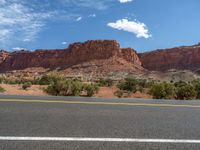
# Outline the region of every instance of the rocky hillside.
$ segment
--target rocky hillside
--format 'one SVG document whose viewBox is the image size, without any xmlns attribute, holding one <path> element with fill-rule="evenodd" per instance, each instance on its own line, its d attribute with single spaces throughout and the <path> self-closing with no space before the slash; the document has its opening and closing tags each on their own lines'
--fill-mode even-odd
<svg viewBox="0 0 200 150">
<path fill-rule="evenodd" d="M 140 59 L 142 63 L 142 66 L 147 69 L 153 71 L 166 71 L 171 69 L 182 70 L 187 70 L 196 71 L 200 70 L 200 44 L 196 44 L 198 45 L 190 46 L 177 47 L 175 48 L 158 50 L 145 53 L 139 54 Z"/>
<path fill-rule="evenodd" d="M 177 47 L 175 48 L 158 50 L 145 53 L 139 54 L 133 49 L 129 48 L 120 48 L 120 45 L 116 41 L 112 40 L 97 40 L 95 41 L 87 41 L 83 43 L 75 43 L 71 44 L 68 48 L 64 49 L 46 50 L 41 49 L 33 52 L 29 51 L 24 51 L 8 52 L 4 50 L 0 51 L 0 73 L 8 73 L 10 72 L 15 74 L 24 72 L 39 73 L 51 72 L 54 71 L 63 73 L 70 76 L 81 75 L 87 75 L 93 77 L 99 75 L 103 76 L 106 75 L 117 75 L 121 77 L 128 74 L 133 74 L 138 77 L 141 76 L 146 79 L 147 78 L 157 79 L 161 80 L 165 77 L 167 79 L 179 80 L 180 79 L 189 78 L 194 71 L 200 73 L 200 44 L 192 46 Z M 183 72 L 180 70 L 191 70 L 188 72 Z M 195 73 L 193 78 L 197 78 Z M 164 72 L 167 75 L 163 75 Z"/>
<path fill-rule="evenodd" d="M 29 68 L 41 67 L 45 69 L 54 70 L 64 70 L 69 73 L 76 73 L 81 72 L 86 73 L 97 72 L 101 73 L 118 72 L 132 72 L 142 70 L 141 63 L 137 54 L 135 50 L 129 48 L 125 49 L 121 49 L 119 44 L 115 41 L 111 40 L 99 40 L 97 41 L 89 41 L 82 43 L 77 43 L 71 44 L 68 48 L 59 50 L 37 50 L 33 52 L 27 51 L 19 51 L 10 53 L 5 51 L 0 51 L 0 72 L 6 72 L 16 70 L 23 70 Z"/>
</svg>

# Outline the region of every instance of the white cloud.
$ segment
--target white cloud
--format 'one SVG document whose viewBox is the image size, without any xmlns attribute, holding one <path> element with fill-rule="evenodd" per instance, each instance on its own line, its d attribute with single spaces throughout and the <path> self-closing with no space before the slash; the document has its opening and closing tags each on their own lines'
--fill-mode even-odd
<svg viewBox="0 0 200 150">
<path fill-rule="evenodd" d="M 132 2 L 134 0 L 117 0 L 121 3 L 125 3 Z"/>
<path fill-rule="evenodd" d="M 72 5 L 80 7 L 90 8 L 100 10 L 104 10 L 108 8 L 109 4 L 110 3 L 114 1 L 117 1 L 115 0 L 60 0 L 58 1 L 63 1 L 61 2 L 68 5 Z"/>
<path fill-rule="evenodd" d="M 3 47 L 11 48 L 15 45 L 21 45 L 21 43 L 28 42 L 34 41 L 39 35 L 46 27 L 48 21 L 54 21 L 52 22 L 59 21 L 63 22 L 70 21 L 79 21 L 86 18 L 92 18 L 97 17 L 95 13 L 88 14 L 83 16 L 81 11 L 90 10 L 90 12 L 94 12 L 97 10 L 104 10 L 120 2 L 117 0 L 40 0 L 42 1 L 34 0 L 0 0 L 0 46 Z"/>
<path fill-rule="evenodd" d="M 82 17 L 79 17 L 75 20 L 78 22 L 82 20 Z"/>
<path fill-rule="evenodd" d="M 8 29 L 1 29 L 0 27 L 0 43 L 2 43 L 6 42 L 6 40 L 11 33 L 12 32 Z"/>
<path fill-rule="evenodd" d="M 27 41 L 25 42 L 31 41 L 37 38 L 38 33 L 42 30 L 45 25 L 45 21 L 52 16 L 52 12 L 39 12 L 33 11 L 33 9 L 28 7 L 28 6 L 21 3 L 19 3 L 23 1 L 13 0 L 0 0 L 0 41 L 1 45 L 8 45 L 10 41 L 11 42 L 20 41 Z"/>
<path fill-rule="evenodd" d="M 67 42 L 63 42 L 60 44 L 65 45 L 67 44 Z"/>
<path fill-rule="evenodd" d="M 96 16 L 96 14 L 91 14 L 87 16 L 90 17 L 95 18 Z"/>
<path fill-rule="evenodd" d="M 15 47 L 11 49 L 13 49 L 13 51 L 15 51 L 28 50 L 26 48 L 16 47 Z"/>
<path fill-rule="evenodd" d="M 126 19 L 120 19 L 122 20 L 118 20 L 115 22 L 106 24 L 110 27 L 118 30 L 121 30 L 129 32 L 136 34 L 136 37 L 139 38 L 150 38 L 151 36 L 147 27 L 145 24 L 137 21 L 130 21 Z"/>
</svg>

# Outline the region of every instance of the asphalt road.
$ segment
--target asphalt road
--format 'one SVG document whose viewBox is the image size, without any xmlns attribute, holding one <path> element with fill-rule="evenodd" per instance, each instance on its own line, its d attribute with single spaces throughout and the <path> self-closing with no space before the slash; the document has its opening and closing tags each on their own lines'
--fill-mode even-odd
<svg viewBox="0 0 200 150">
<path fill-rule="evenodd" d="M 200 149 L 200 101 L 174 101 L 152 100 L 126 99 L 108 99 L 61 97 L 44 97 L 22 96 L 12 96 L 0 95 L 0 150 L 75 150 L 81 149 L 86 150 L 98 150 L 102 149 L 111 150 L 165 150 L 175 150 L 179 149 L 184 150 Z M 148 140 L 157 140 L 153 142 Z M 41 138 L 46 138 L 43 140 L 39 139 Z M 196 144 L 193 140 L 197 140 Z M 19 138 L 26 138 L 24 140 Z M 100 139 L 99 142 L 96 138 Z M 130 141 L 126 141 L 128 138 Z M 140 142 L 136 140 L 141 140 Z"/>
</svg>

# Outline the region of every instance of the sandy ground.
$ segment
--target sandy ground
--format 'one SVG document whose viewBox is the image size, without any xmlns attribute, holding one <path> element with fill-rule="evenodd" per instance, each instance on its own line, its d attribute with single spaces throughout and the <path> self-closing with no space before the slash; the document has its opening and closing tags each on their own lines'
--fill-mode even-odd
<svg viewBox="0 0 200 150">
<path fill-rule="evenodd" d="M 6 91 L 2 94 L 15 95 L 27 95 L 42 96 L 49 95 L 42 90 L 46 87 L 44 86 L 36 85 L 32 85 L 31 87 L 26 90 L 24 90 L 22 89 L 22 85 L 14 85 L 4 84 L 0 84 L 0 86 L 4 88 Z M 118 90 L 116 87 L 101 87 L 99 90 L 98 94 L 95 95 L 95 97 L 106 98 L 115 98 L 117 97 L 113 94 Z M 136 98 L 146 98 L 144 99 L 153 98 L 149 95 L 144 93 L 136 92 L 138 93 L 128 95 L 127 97 Z"/>
<path fill-rule="evenodd" d="M 3 94 L 18 95 L 27 95 L 42 96 L 47 95 L 43 90 L 44 86 L 37 85 L 33 85 L 29 88 L 27 90 L 23 90 L 22 87 L 22 85 L 14 85 L 4 84 L 0 84 L 0 86 L 4 88 L 6 90 Z"/>
<path fill-rule="evenodd" d="M 96 97 L 109 98 L 115 98 L 117 97 L 113 94 L 118 90 L 116 87 L 110 87 L 112 88 L 108 87 L 101 87 L 97 95 L 95 95 Z M 125 95 L 126 97 L 134 98 L 141 98 L 150 99 L 153 97 L 150 95 L 145 93 L 137 92 L 135 93 L 129 94 L 126 96 L 126 93 Z"/>
<path fill-rule="evenodd" d="M 102 98 L 100 97 L 104 98 L 115 98 L 116 96 L 114 94 L 115 91 L 117 91 L 117 88 L 115 87 L 110 87 L 112 88 L 106 87 L 101 87 L 99 90 L 98 94 L 94 95 L 97 97 L 98 97 Z"/>
</svg>

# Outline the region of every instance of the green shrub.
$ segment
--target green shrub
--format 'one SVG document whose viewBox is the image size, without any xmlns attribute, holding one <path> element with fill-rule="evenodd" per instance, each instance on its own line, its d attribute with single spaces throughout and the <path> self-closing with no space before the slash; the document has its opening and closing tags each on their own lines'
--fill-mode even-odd
<svg viewBox="0 0 200 150">
<path fill-rule="evenodd" d="M 84 88 L 85 92 L 86 90 L 86 94 L 88 97 L 92 97 L 96 92 L 97 94 L 99 89 L 98 85 L 94 84 L 88 84 L 86 85 L 85 83 Z"/>
<path fill-rule="evenodd" d="M 83 83 L 79 81 L 75 81 L 71 82 L 72 86 L 71 87 L 71 92 L 73 96 L 79 96 L 83 89 Z"/>
<path fill-rule="evenodd" d="M 0 86 L 0 93 L 2 93 L 6 91 L 3 87 Z"/>
<path fill-rule="evenodd" d="M 25 90 L 26 90 L 31 87 L 32 83 L 31 85 L 31 82 L 26 82 L 28 83 L 25 83 L 22 85 L 22 89 Z"/>
<path fill-rule="evenodd" d="M 100 78 L 98 82 L 98 85 L 102 87 L 104 86 L 107 87 L 112 87 L 114 85 L 114 81 L 111 79 L 110 78 L 106 79 Z"/>
<path fill-rule="evenodd" d="M 142 92 L 140 93 L 144 93 L 145 89 L 141 86 L 138 86 L 137 91 Z"/>
<path fill-rule="evenodd" d="M 146 83 L 146 88 L 151 88 L 156 82 L 152 80 L 147 82 Z"/>
<path fill-rule="evenodd" d="M 50 85 L 52 83 L 56 82 L 57 80 L 61 80 L 62 78 L 58 76 L 54 76 L 50 75 L 51 76 L 45 75 L 44 76 L 43 75 L 39 81 L 38 80 L 39 85 Z"/>
<path fill-rule="evenodd" d="M 138 78 L 137 83 L 140 88 L 147 88 L 148 87 L 148 83 L 147 80 L 143 79 L 139 79 Z"/>
<path fill-rule="evenodd" d="M 183 81 L 178 81 L 180 82 L 175 82 L 174 85 L 176 87 L 186 86 L 187 84 L 187 83 Z"/>
<path fill-rule="evenodd" d="M 7 84 L 11 84 L 12 85 L 17 84 L 17 81 L 15 80 L 7 80 Z"/>
<path fill-rule="evenodd" d="M 151 87 L 150 92 L 151 96 L 152 95 L 154 99 L 164 99 L 166 94 L 165 91 L 164 86 L 161 84 L 155 84 Z"/>
<path fill-rule="evenodd" d="M 62 78 L 55 80 L 49 85 L 45 91 L 49 94 L 57 96 L 79 96 L 83 90 L 83 83 L 79 81 L 60 79 Z"/>
<path fill-rule="evenodd" d="M 200 83 L 196 85 L 195 88 L 197 96 L 197 97 L 195 98 L 200 99 Z"/>
<path fill-rule="evenodd" d="M 39 83 L 40 79 L 35 77 L 33 77 L 35 78 L 31 81 L 32 85 L 41 85 Z"/>
<path fill-rule="evenodd" d="M 196 93 L 194 86 L 189 84 L 185 84 L 187 85 L 178 86 L 176 92 L 176 99 L 181 100 L 188 100 L 195 99 L 197 95 L 197 91 Z"/>
<path fill-rule="evenodd" d="M 195 80 L 191 82 L 195 89 L 197 95 L 196 98 L 199 99 L 200 99 L 200 80 Z"/>
<path fill-rule="evenodd" d="M 2 78 L 4 77 L 0 78 L 0 83 L 11 84 L 24 84 L 28 82 L 30 82 L 32 84 L 37 84 L 38 83 L 38 79 L 31 79 L 19 78 L 15 79 L 9 78 Z"/>
<path fill-rule="evenodd" d="M 159 99 L 171 99 L 175 97 L 175 88 L 173 84 L 164 82 L 165 83 L 157 83 L 152 86 L 150 90 L 150 94 L 154 97 L 152 98 Z"/>
<path fill-rule="evenodd" d="M 71 95 L 71 85 L 69 81 L 61 80 L 55 80 L 57 81 L 53 82 L 47 87 L 46 92 L 52 95 L 59 96 L 67 96 Z M 45 84 L 47 83 L 46 81 Z"/>
<path fill-rule="evenodd" d="M 137 88 L 138 84 L 137 80 L 133 78 L 126 78 L 125 81 L 118 84 L 118 88 L 121 90 L 123 90 L 135 93 L 136 91 L 137 93 Z"/>
<path fill-rule="evenodd" d="M 0 82 L 1 84 L 4 83 L 4 79 L 5 81 L 4 77 L 0 77 Z"/>
<path fill-rule="evenodd" d="M 122 98 L 124 93 L 123 91 L 119 90 L 117 91 L 113 94 L 119 98 Z"/>
<path fill-rule="evenodd" d="M 45 90 L 48 94 L 57 96 L 61 94 L 59 93 L 62 91 L 60 91 L 64 85 L 64 83 L 62 82 L 56 81 L 58 82 L 54 82 L 48 86 Z M 62 92 L 64 93 L 63 90 Z"/>
<path fill-rule="evenodd" d="M 164 83 L 164 87 L 166 94 L 165 100 L 166 99 L 173 99 L 174 98 L 176 93 L 175 94 L 176 89 L 174 85 L 175 84 L 164 82 L 163 85 Z"/>
</svg>

